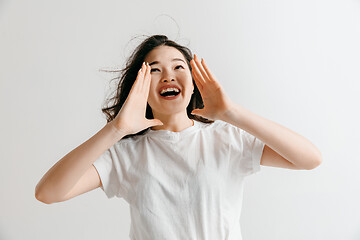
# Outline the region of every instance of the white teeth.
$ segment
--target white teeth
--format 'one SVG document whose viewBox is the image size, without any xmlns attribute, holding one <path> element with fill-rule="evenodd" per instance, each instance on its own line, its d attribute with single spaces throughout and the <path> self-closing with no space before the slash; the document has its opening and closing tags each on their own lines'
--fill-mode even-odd
<svg viewBox="0 0 360 240">
<path fill-rule="evenodd" d="M 168 88 L 164 89 L 159 93 L 162 94 L 168 91 L 174 91 L 179 92 L 179 89 L 175 88 Z"/>
</svg>

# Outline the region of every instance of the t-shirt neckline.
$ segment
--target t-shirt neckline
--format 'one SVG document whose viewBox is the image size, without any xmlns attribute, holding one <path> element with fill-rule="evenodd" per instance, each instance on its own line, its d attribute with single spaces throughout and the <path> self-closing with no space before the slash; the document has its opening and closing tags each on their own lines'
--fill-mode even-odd
<svg viewBox="0 0 360 240">
<path fill-rule="evenodd" d="M 190 133 L 195 131 L 199 127 L 200 123 L 197 121 L 193 119 L 193 125 L 179 132 L 175 132 L 168 130 L 163 130 L 165 129 L 159 130 L 153 130 L 150 128 L 148 128 L 147 134 L 152 136 L 167 137 L 177 137 L 184 136 Z"/>
</svg>

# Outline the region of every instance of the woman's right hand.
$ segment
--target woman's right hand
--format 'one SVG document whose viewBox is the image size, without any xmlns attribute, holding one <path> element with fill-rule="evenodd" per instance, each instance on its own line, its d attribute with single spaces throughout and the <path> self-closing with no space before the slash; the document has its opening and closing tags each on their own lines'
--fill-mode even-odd
<svg viewBox="0 0 360 240">
<path fill-rule="evenodd" d="M 126 135 L 130 134 L 134 134 L 143 130 L 149 127 L 163 125 L 163 123 L 158 119 L 148 119 L 145 117 L 146 113 L 147 101 L 149 94 L 150 85 L 151 79 L 150 66 L 144 62 L 141 68 L 138 73 L 137 77 L 124 104 L 114 119 L 110 123 L 119 131 L 126 133 Z"/>
</svg>

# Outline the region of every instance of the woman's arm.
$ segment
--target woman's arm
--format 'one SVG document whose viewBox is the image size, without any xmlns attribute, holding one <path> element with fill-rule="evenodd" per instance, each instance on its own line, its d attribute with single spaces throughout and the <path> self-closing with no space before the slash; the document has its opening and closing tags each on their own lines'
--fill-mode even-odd
<svg viewBox="0 0 360 240">
<path fill-rule="evenodd" d="M 272 159 L 274 155 L 279 154 L 278 159 L 285 159 L 294 165 L 298 169 L 305 169 L 309 170 L 314 168 L 321 164 L 322 160 L 322 155 L 318 148 L 309 141 L 309 140 L 295 132 L 277 123 L 257 115 L 237 104 L 233 104 L 229 111 L 224 114 L 221 120 L 225 121 L 246 131 L 262 141 L 272 149 L 271 154 L 262 157 L 262 165 L 278 167 L 278 163 Z M 270 153 L 270 151 L 263 151 L 265 152 Z"/>
<path fill-rule="evenodd" d="M 48 171 L 42 178 L 37 185 L 35 191 L 35 197 L 40 201 L 47 203 L 58 202 L 65 198 L 65 197 L 79 180 L 91 166 L 95 162 L 98 157 L 122 138 L 126 135 L 113 126 L 112 122 L 105 125 L 102 129 L 89 139 L 73 150 L 66 155 L 51 168 Z"/>
<path fill-rule="evenodd" d="M 220 119 L 244 130 L 264 142 L 269 148 L 265 146 L 262 161 L 263 165 L 272 166 L 279 166 L 297 169 L 311 169 L 316 167 L 321 163 L 322 159 L 321 152 L 308 140 L 295 132 L 269 120 L 255 114 L 241 106 L 235 103 L 229 98 L 220 84 L 203 59 L 200 61 L 194 53 L 194 59 L 191 60 L 192 71 L 195 82 L 201 94 L 204 104 L 204 108 L 200 109 L 194 109 L 191 113 L 213 120 Z"/>
</svg>

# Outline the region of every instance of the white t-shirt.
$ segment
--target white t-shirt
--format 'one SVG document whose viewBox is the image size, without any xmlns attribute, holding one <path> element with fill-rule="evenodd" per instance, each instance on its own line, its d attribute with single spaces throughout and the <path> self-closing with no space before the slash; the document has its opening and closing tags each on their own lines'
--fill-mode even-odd
<svg viewBox="0 0 360 240">
<path fill-rule="evenodd" d="M 249 175 L 260 171 L 260 161 L 265 144 L 254 136 L 239 128 L 221 120 L 217 120 L 213 123 L 209 124 L 194 120 L 194 125 L 180 132 L 174 132 L 166 130 L 154 130 L 148 129 L 145 134 L 126 139 L 122 139 L 107 150 L 93 163 L 99 174 L 103 186 L 101 188 L 108 198 L 116 197 L 125 199 L 130 204 L 131 226 L 129 236 L 133 240 L 241 240 L 240 217 L 242 203 L 244 178 Z"/>
</svg>

